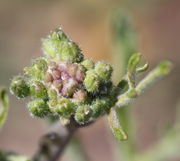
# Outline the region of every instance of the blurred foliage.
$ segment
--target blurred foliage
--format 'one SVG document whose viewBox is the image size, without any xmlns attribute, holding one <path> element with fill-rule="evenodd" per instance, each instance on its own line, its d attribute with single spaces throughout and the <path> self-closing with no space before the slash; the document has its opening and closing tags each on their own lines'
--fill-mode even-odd
<svg viewBox="0 0 180 161">
<path fill-rule="evenodd" d="M 4 124 L 7 116 L 9 105 L 9 99 L 5 89 L 0 88 L 0 127 L 1 129 Z"/>
</svg>

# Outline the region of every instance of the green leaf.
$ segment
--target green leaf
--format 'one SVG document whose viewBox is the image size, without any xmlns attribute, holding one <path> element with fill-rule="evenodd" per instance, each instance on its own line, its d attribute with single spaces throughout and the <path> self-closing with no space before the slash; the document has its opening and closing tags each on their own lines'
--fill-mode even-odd
<svg viewBox="0 0 180 161">
<path fill-rule="evenodd" d="M 1 129 L 4 124 L 7 116 L 9 105 L 9 98 L 7 94 L 5 89 L 1 89 L 0 87 L 0 127 Z"/>
<path fill-rule="evenodd" d="M 8 159 L 10 161 L 30 161 L 27 157 L 16 155 L 11 155 L 13 156 L 9 156 Z"/>
<path fill-rule="evenodd" d="M 120 119 L 119 121 L 118 116 L 115 109 L 113 108 L 111 108 L 111 110 L 108 116 L 108 119 L 110 127 L 112 131 L 112 132 L 117 139 L 123 141 L 127 140 L 128 138 L 127 134 L 126 133 L 123 129 L 120 123 Z"/>
<path fill-rule="evenodd" d="M 128 73 L 129 71 L 132 75 L 133 73 L 136 69 L 137 66 L 140 62 L 141 58 L 141 54 L 140 53 L 136 53 L 134 54 L 129 58 L 128 65 Z"/>
<path fill-rule="evenodd" d="M 136 71 L 138 73 L 144 72 L 149 68 L 149 64 L 147 63 L 142 66 L 137 68 Z"/>
</svg>

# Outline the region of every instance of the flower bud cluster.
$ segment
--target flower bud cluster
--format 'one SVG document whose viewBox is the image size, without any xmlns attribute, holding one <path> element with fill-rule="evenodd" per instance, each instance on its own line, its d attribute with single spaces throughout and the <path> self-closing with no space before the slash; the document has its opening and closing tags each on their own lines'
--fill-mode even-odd
<svg viewBox="0 0 180 161">
<path fill-rule="evenodd" d="M 90 59 L 85 59 L 82 54 L 80 49 L 77 44 L 70 40 L 61 29 L 56 29 L 46 38 L 42 40 L 43 50 L 46 56 L 35 59 L 32 63 L 30 67 L 24 68 L 24 72 L 23 76 L 18 76 L 13 79 L 11 83 L 11 92 L 19 98 L 23 98 L 31 95 L 32 101 L 28 104 L 28 108 L 31 114 L 38 117 L 59 116 L 62 123 L 66 125 L 70 123 L 71 118 L 73 118 L 80 124 L 84 124 L 93 121 L 103 114 L 108 113 L 110 108 L 115 104 L 115 100 L 113 96 L 113 85 L 111 80 L 112 68 L 108 63 L 102 61 L 95 63 Z"/>
</svg>

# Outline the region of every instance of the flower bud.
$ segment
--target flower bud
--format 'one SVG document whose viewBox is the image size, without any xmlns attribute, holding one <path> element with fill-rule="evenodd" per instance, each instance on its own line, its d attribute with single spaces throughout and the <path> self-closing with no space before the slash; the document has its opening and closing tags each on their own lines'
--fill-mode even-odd
<svg viewBox="0 0 180 161">
<path fill-rule="evenodd" d="M 40 58 L 38 59 L 37 59 L 32 63 L 31 67 L 28 67 L 24 68 L 24 70 L 25 74 L 26 74 L 35 78 L 36 79 L 40 79 L 40 80 L 44 79 L 46 72 L 48 68 L 47 66 L 47 62 L 44 60 L 46 59 Z"/>
<path fill-rule="evenodd" d="M 90 59 L 84 59 L 86 60 L 82 61 L 81 65 L 82 64 L 86 69 L 87 70 L 93 69 L 94 67 L 94 62 Z"/>
<path fill-rule="evenodd" d="M 62 78 L 61 77 L 61 72 L 57 69 L 53 69 L 52 71 L 52 75 L 55 80 L 58 79 Z"/>
<path fill-rule="evenodd" d="M 46 38 L 42 40 L 42 45 L 43 51 L 44 51 L 46 55 L 48 55 L 52 57 L 55 57 L 60 54 L 59 51 L 61 47 L 62 42 L 67 41 L 68 41 L 68 39 L 64 32 L 60 29 L 57 29 L 55 30 Z"/>
<path fill-rule="evenodd" d="M 63 42 L 61 47 L 59 51 L 60 54 L 59 55 L 60 60 L 68 62 L 72 62 L 72 63 L 76 62 L 80 62 L 83 58 L 83 54 L 82 56 L 81 51 L 80 49 L 76 43 L 69 41 L 71 42 Z"/>
<path fill-rule="evenodd" d="M 30 92 L 33 97 L 38 98 L 47 98 L 48 97 L 47 90 L 43 83 L 42 83 L 39 81 L 35 81 L 31 83 L 30 88 Z"/>
<path fill-rule="evenodd" d="M 70 116 L 75 110 L 75 106 L 69 99 L 65 98 L 62 98 L 58 100 L 58 102 L 57 106 L 52 109 L 52 110 L 60 115 L 65 116 Z"/>
<path fill-rule="evenodd" d="M 55 89 L 49 89 L 48 92 L 48 97 L 51 99 L 57 100 L 57 93 Z"/>
<path fill-rule="evenodd" d="M 91 108 L 93 112 L 93 116 L 94 118 L 98 118 L 101 114 L 107 113 L 113 103 L 113 99 L 104 97 L 102 98 L 98 98 L 92 102 L 92 104 Z"/>
<path fill-rule="evenodd" d="M 92 111 L 89 105 L 80 105 L 77 109 L 75 115 L 75 119 L 78 123 L 83 124 L 89 122 L 92 114 Z"/>
<path fill-rule="evenodd" d="M 33 114 L 32 115 L 39 117 L 43 117 L 47 116 L 50 112 L 49 108 L 46 102 L 42 99 L 36 99 L 38 100 L 34 100 L 29 103 L 28 106 L 29 111 Z"/>
<path fill-rule="evenodd" d="M 103 62 L 98 62 L 97 64 L 96 62 L 95 69 L 95 70 L 99 77 L 104 81 L 108 81 L 111 77 L 111 75 L 113 70 L 111 65 L 107 63 Z"/>
<path fill-rule="evenodd" d="M 84 83 L 84 85 L 88 92 L 94 92 L 98 90 L 99 86 L 99 81 L 100 83 L 98 75 L 96 74 L 94 70 L 90 70 L 86 72 L 86 76 L 83 83 Z"/>
<path fill-rule="evenodd" d="M 47 72 L 45 76 L 45 82 L 48 83 L 52 83 L 53 81 L 53 77 L 51 73 Z"/>
<path fill-rule="evenodd" d="M 62 80 L 54 80 L 53 82 L 53 86 L 59 91 L 62 89 L 63 85 L 63 84 Z"/>
<path fill-rule="evenodd" d="M 82 103 L 80 102 L 85 102 L 85 101 L 87 97 L 87 92 L 84 90 L 80 89 L 78 90 L 74 93 L 73 97 L 75 100 L 76 101 Z"/>
<path fill-rule="evenodd" d="M 73 80 L 75 79 L 70 79 L 68 80 L 64 80 L 63 83 L 63 87 L 61 93 L 62 91 L 62 96 L 67 97 L 71 97 L 75 91 L 77 87 L 78 84 L 77 81 Z"/>
<path fill-rule="evenodd" d="M 25 78 L 23 78 L 19 76 L 18 76 L 14 78 L 13 79 L 11 83 L 10 88 L 11 92 L 17 96 L 18 98 L 22 98 L 27 97 L 30 93 L 29 87 L 24 79 Z"/>
</svg>

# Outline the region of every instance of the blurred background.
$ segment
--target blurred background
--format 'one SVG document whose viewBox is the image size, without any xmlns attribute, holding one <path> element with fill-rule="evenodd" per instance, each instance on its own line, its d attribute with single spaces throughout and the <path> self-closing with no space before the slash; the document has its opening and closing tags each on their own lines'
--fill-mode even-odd
<svg viewBox="0 0 180 161">
<path fill-rule="evenodd" d="M 170 75 L 157 83 L 151 88 L 144 93 L 144 95 L 137 99 L 131 107 L 131 112 L 133 119 L 134 137 L 136 150 L 141 153 L 145 153 L 148 149 L 159 141 L 167 130 L 172 127 L 175 121 L 177 103 L 180 99 L 180 29 L 180 1 L 176 0 L 97 0 L 0 0 L 0 85 L 8 88 L 11 78 L 21 72 L 23 67 L 29 65 L 31 59 L 42 55 L 41 46 L 41 38 L 46 36 L 50 30 L 60 27 L 76 42 L 80 45 L 85 56 L 97 61 L 103 59 L 113 64 L 115 69 L 113 78 L 116 83 L 119 80 L 124 72 L 126 56 L 131 50 L 126 51 L 122 40 L 123 36 L 121 32 L 122 22 L 122 17 L 129 20 L 135 32 L 135 36 L 129 36 L 129 43 L 136 41 L 135 51 L 142 53 L 144 61 L 148 61 L 151 69 L 161 60 L 168 59 L 172 61 L 174 65 L 174 69 Z M 10 110 L 8 118 L 5 126 L 0 133 L 0 149 L 14 151 L 31 157 L 35 152 L 38 146 L 38 141 L 43 134 L 47 131 L 48 127 L 45 122 L 39 119 L 33 119 L 30 117 L 26 107 L 27 100 L 19 101 L 11 95 Z M 74 155 L 81 155 L 80 148 L 83 152 L 84 158 L 89 161 L 124 161 L 121 156 L 121 145 L 127 142 L 118 142 L 112 135 L 108 127 L 106 118 L 102 118 L 93 125 L 89 127 L 79 130 L 75 137 L 78 141 L 78 146 L 75 145 L 74 151 L 70 146 L 63 156 L 63 160 L 70 161 L 76 161 Z M 173 159 L 166 161 L 180 161 L 175 155 Z"/>
</svg>

